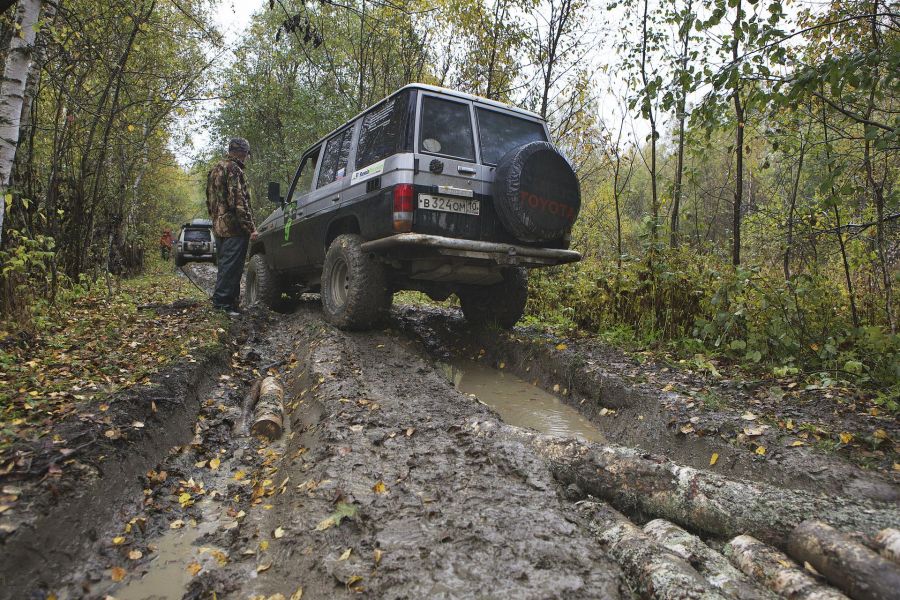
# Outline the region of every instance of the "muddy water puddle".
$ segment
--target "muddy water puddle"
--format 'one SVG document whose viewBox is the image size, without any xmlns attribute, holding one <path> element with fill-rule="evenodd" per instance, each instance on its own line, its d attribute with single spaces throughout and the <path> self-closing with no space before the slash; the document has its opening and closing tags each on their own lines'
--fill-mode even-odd
<svg viewBox="0 0 900 600">
<path fill-rule="evenodd" d="M 511 425 L 531 428 L 543 433 L 564 437 L 578 437 L 591 442 L 605 442 L 604 436 L 593 424 L 575 409 L 549 393 L 510 373 L 497 370 L 474 361 L 455 360 L 450 363 L 438 363 L 439 368 L 458 390 L 464 393 L 474 395 L 481 401 L 499 414 L 503 421 Z"/>
<path fill-rule="evenodd" d="M 176 600 L 183 597 L 193 576 L 191 565 L 206 569 L 214 566 L 218 557 L 225 556 L 218 548 L 196 546 L 195 544 L 202 536 L 215 530 L 219 524 L 216 520 L 200 522 L 197 526 L 185 525 L 182 529 L 169 529 L 153 542 L 156 547 L 155 557 L 145 568 L 147 572 L 140 578 L 131 580 L 114 592 L 113 597 L 117 600 Z"/>
</svg>

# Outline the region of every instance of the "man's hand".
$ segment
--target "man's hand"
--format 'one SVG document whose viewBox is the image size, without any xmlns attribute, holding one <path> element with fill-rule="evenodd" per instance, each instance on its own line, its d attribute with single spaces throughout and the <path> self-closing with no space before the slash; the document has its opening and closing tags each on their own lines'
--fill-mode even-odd
<svg viewBox="0 0 900 600">
<path fill-rule="evenodd" d="M 256 241 L 258 237 L 258 232 L 255 230 L 251 232 L 250 237 L 250 241 Z"/>
</svg>

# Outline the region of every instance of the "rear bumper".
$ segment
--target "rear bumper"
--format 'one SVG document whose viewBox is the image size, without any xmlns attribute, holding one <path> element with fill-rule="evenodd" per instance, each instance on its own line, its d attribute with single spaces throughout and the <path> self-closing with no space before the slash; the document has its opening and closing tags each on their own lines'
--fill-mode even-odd
<svg viewBox="0 0 900 600">
<path fill-rule="evenodd" d="M 395 249 L 428 248 L 443 256 L 489 261 L 499 265 L 510 265 L 530 267 L 546 266 L 577 262 L 582 258 L 579 252 L 571 250 L 544 248 L 538 248 L 500 243 L 461 239 L 414 233 L 403 233 L 363 243 L 362 250 L 366 252 L 382 252 Z"/>
</svg>

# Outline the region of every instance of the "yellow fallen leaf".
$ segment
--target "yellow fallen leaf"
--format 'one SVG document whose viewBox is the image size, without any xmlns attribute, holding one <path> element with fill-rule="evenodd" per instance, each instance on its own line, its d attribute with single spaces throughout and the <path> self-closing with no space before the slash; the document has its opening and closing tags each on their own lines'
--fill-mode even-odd
<svg viewBox="0 0 900 600">
<path fill-rule="evenodd" d="M 505 364 L 504 362 L 500 362 L 499 365 L 499 369 L 503 369 L 505 368 Z"/>
<path fill-rule="evenodd" d="M 266 563 L 266 564 L 257 565 L 256 572 L 259 573 L 266 571 L 271 568 L 272 564 L 270 563 Z"/>
<path fill-rule="evenodd" d="M 754 413 L 747 411 L 749 412 L 744 413 L 741 418 L 744 420 L 746 420 L 750 421 L 758 419 L 757 415 L 753 414 Z"/>
<path fill-rule="evenodd" d="M 687 434 L 691 433 L 695 431 L 693 426 L 692 424 L 688 424 L 683 426 L 680 428 L 681 433 L 686 434 Z"/>
<path fill-rule="evenodd" d="M 378 481 L 371 489 L 377 494 L 386 494 L 388 490 L 386 486 L 383 481 Z"/>
<path fill-rule="evenodd" d="M 243 479 L 246 475 L 247 474 L 243 471 L 240 470 L 235 473 L 234 478 L 235 480 L 239 481 Z"/>
<path fill-rule="evenodd" d="M 352 587 L 353 585 L 363 580 L 363 577 L 357 575 L 353 575 L 355 576 L 351 576 L 347 581 L 346 584 L 348 588 Z"/>
<path fill-rule="evenodd" d="M 347 560 L 351 556 L 352 550 L 351 548 L 347 548 L 338 559 L 340 561 Z"/>
<path fill-rule="evenodd" d="M 259 548 L 262 552 L 263 551 L 267 550 L 269 546 L 269 542 L 266 540 L 261 540 L 259 544 Z"/>
<path fill-rule="evenodd" d="M 760 446 L 756 448 L 755 453 L 762 456 L 766 454 L 766 448 L 762 446 Z"/>
<path fill-rule="evenodd" d="M 796 440 L 791 443 L 791 447 L 798 447 L 806 445 L 804 444 L 806 443 L 800 440 Z"/>
<path fill-rule="evenodd" d="M 283 537 L 285 533 L 285 531 L 283 528 L 279 526 L 274 530 L 273 535 L 275 539 L 279 539 Z"/>
<path fill-rule="evenodd" d="M 716 463 L 719 457 L 718 453 L 713 453 L 711 456 L 709 463 L 710 466 L 714 466 Z"/>
<path fill-rule="evenodd" d="M 561 343 L 556 346 L 556 348 L 557 350 L 562 351 L 567 349 L 567 344 L 563 343 Z"/>
<path fill-rule="evenodd" d="M 105 412 L 109 409 L 109 405 L 107 404 L 100 404 L 98 407 L 98 408 L 101 412 Z"/>
<path fill-rule="evenodd" d="M 415 431 L 415 428 L 413 427 L 408 427 L 405 433 L 407 437 L 411 437 Z"/>
<path fill-rule="evenodd" d="M 187 566 L 187 570 L 192 576 L 196 576 L 200 572 L 202 568 L 200 564 L 196 562 L 192 562 Z"/>
<path fill-rule="evenodd" d="M 882 429 L 877 429 L 873 434 L 873 436 L 877 439 L 885 440 L 888 439 L 888 435 L 886 431 Z"/>
<path fill-rule="evenodd" d="M 853 439 L 853 435 L 851 433 L 847 432 L 843 432 L 839 434 L 839 436 L 841 443 L 845 444 L 849 444 L 852 440 Z"/>
<path fill-rule="evenodd" d="M 209 461 L 209 468 L 212 470 L 216 470 L 219 468 L 220 464 L 220 459 L 217 457 Z"/>
<path fill-rule="evenodd" d="M 374 562 L 376 566 L 380 564 L 383 555 L 383 551 L 379 549 L 375 549 L 374 552 Z"/>
<path fill-rule="evenodd" d="M 125 577 L 127 572 L 124 568 L 116 566 L 118 567 L 112 567 L 110 576 L 113 582 L 118 582 L 122 581 Z"/>
<path fill-rule="evenodd" d="M 141 558 L 142 558 L 143 554 L 140 550 L 131 550 L 128 554 L 128 558 L 132 560 L 137 560 Z"/>
<path fill-rule="evenodd" d="M 183 527 L 184 525 L 184 521 L 180 519 L 174 521 L 169 525 L 170 529 L 179 529 Z"/>
<path fill-rule="evenodd" d="M 207 464 L 208 461 L 206 460 L 202 460 L 195 463 L 195 467 L 200 468 L 204 468 Z"/>
<path fill-rule="evenodd" d="M 120 545 L 124 543 L 125 541 L 125 537 L 121 536 L 117 536 L 112 539 L 112 543 L 115 545 Z"/>
<path fill-rule="evenodd" d="M 193 504 L 191 494 L 187 492 L 183 492 L 178 498 L 178 500 L 182 507 L 187 507 Z"/>
<path fill-rule="evenodd" d="M 895 463 L 897 462 L 893 463 L 893 470 L 896 471 L 900 471 L 900 463 Z"/>
<path fill-rule="evenodd" d="M 303 589 L 302 587 L 298 587 L 298 589 L 291 595 L 290 600 L 302 600 L 303 593 Z"/>
</svg>

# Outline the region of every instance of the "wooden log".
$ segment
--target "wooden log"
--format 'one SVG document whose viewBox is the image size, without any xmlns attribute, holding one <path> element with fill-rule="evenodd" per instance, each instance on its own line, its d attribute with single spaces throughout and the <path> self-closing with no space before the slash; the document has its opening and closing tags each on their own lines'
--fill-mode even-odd
<svg viewBox="0 0 900 600">
<path fill-rule="evenodd" d="M 725 600 L 722 596 L 684 559 L 657 543 L 623 515 L 604 502 L 582 502 L 580 508 L 590 510 L 592 528 L 603 546 L 619 563 L 626 577 L 641 598 L 659 600 Z"/>
<path fill-rule="evenodd" d="M 283 406 L 284 388 L 275 377 L 265 377 L 260 385 L 259 396 L 254 411 L 254 418 L 251 430 L 252 434 L 265 437 L 272 441 L 282 435 L 284 417 Z"/>
<path fill-rule="evenodd" d="M 900 531 L 891 528 L 887 528 L 878 532 L 874 539 L 875 544 L 882 556 L 900 565 Z"/>
<path fill-rule="evenodd" d="M 674 524 L 662 519 L 656 519 L 647 523 L 643 529 L 648 536 L 685 560 L 691 565 L 716 589 L 724 596 L 738 600 L 776 600 L 777 596 L 765 589 L 761 589 L 731 564 L 727 558 L 711 548 L 700 539 Z"/>
<path fill-rule="evenodd" d="M 811 565 L 831 583 L 856 600 L 889 600 L 900 596 L 900 566 L 874 552 L 826 524 L 819 521 L 809 520 L 800 524 L 791 532 L 788 542 L 788 553 L 799 562 L 807 562 Z"/>
<path fill-rule="evenodd" d="M 507 437 L 529 445 L 544 458 L 555 478 L 563 485 L 575 484 L 582 490 L 624 510 L 639 509 L 645 514 L 675 522 L 690 530 L 728 538 L 747 533 L 781 548 L 786 547 L 788 533 L 803 520 L 819 518 L 840 529 L 873 535 L 883 527 L 900 527 L 900 507 L 893 503 L 843 497 L 777 487 L 725 477 L 714 473 L 676 464 L 663 457 L 650 455 L 633 448 L 597 444 L 545 435 L 506 425 L 494 419 L 481 420 L 471 419 L 468 426 L 478 435 Z"/>
<path fill-rule="evenodd" d="M 748 535 L 734 537 L 725 547 L 725 555 L 746 574 L 761 582 L 777 593 L 791 600 L 848 600 L 846 596 L 838 591 L 822 584 L 797 566 L 788 556 Z"/>
</svg>

